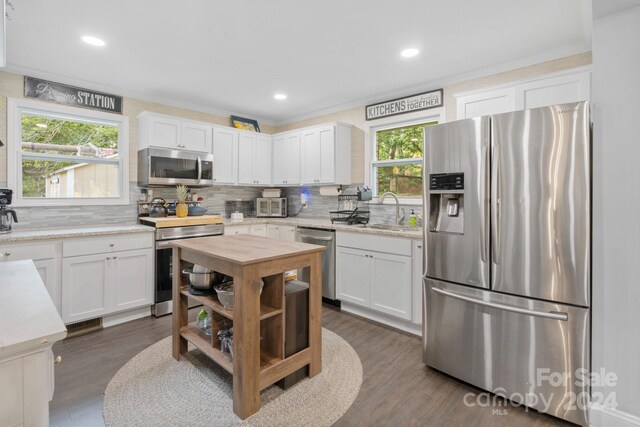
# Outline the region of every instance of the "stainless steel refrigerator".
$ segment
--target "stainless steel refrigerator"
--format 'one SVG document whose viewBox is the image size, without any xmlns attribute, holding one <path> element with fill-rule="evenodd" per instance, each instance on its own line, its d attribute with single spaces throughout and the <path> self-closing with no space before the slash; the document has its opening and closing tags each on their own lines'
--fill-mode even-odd
<svg viewBox="0 0 640 427">
<path fill-rule="evenodd" d="M 579 424 L 588 424 L 584 402 L 588 399 L 589 387 L 583 376 L 590 367 L 590 322 L 591 168 L 589 106 L 583 102 L 540 108 L 452 122 L 424 128 L 424 167 L 425 239 L 424 280 L 424 362 L 430 366 L 483 389 L 508 397 L 513 401 Z"/>
</svg>

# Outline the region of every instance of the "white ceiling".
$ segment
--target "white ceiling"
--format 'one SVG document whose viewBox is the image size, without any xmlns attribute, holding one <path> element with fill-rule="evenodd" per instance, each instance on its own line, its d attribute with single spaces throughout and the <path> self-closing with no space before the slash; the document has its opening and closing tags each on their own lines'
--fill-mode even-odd
<svg viewBox="0 0 640 427">
<path fill-rule="evenodd" d="M 120 94 L 213 112 L 242 114 L 272 123 L 281 123 L 322 110 L 435 88 L 454 76 L 469 75 L 491 67 L 525 65 L 591 49 L 591 2 L 587 0 L 478 0 L 456 1 L 430 0 L 341 0 L 307 1 L 285 0 L 189 1 L 145 0 L 12 0 L 13 5 L 7 27 L 7 70 Z M 104 48 L 89 47 L 79 39 L 86 34 L 103 38 L 107 44 Z M 410 59 L 400 58 L 399 51 L 407 47 L 420 47 L 420 56 Z M 272 95 L 277 92 L 289 94 L 287 101 L 275 101 Z"/>
</svg>

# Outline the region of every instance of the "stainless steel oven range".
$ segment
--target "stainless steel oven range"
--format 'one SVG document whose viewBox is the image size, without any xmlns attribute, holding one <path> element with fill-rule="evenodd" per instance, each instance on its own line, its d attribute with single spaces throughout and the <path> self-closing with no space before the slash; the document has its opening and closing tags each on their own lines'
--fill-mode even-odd
<svg viewBox="0 0 640 427">
<path fill-rule="evenodd" d="M 225 227 L 221 224 L 210 224 L 208 225 L 184 226 L 177 227 L 157 228 L 155 235 L 156 262 L 155 265 L 155 282 L 154 303 L 152 307 L 152 313 L 155 317 L 159 317 L 168 314 L 172 313 L 172 284 L 173 280 L 172 271 L 172 249 L 168 244 L 173 241 L 184 239 L 222 235 Z M 190 307 L 198 305 L 194 300 L 190 300 Z"/>
</svg>

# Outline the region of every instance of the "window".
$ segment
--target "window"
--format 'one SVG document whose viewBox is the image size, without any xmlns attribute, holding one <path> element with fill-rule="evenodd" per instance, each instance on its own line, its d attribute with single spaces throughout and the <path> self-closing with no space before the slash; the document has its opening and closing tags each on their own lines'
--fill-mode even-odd
<svg viewBox="0 0 640 427">
<path fill-rule="evenodd" d="M 128 118 L 117 115 L 25 100 L 9 100 L 9 144 L 8 183 L 15 193 L 15 204 L 25 206 L 51 205 L 128 204 Z"/>
<path fill-rule="evenodd" d="M 402 198 L 411 199 L 418 199 L 422 197 L 422 185 L 423 127 L 436 124 L 439 122 L 435 120 L 431 121 L 422 121 L 415 123 L 370 129 L 373 136 L 373 149 L 371 165 L 371 183 L 374 191 L 374 195 L 378 196 L 390 191 Z"/>
</svg>

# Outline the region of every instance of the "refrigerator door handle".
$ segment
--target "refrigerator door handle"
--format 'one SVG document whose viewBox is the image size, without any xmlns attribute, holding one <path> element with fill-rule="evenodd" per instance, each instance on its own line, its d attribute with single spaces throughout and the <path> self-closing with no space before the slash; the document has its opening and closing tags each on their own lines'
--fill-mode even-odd
<svg viewBox="0 0 640 427">
<path fill-rule="evenodd" d="M 471 303 L 497 309 L 531 316 L 563 321 L 568 321 L 568 314 L 561 312 L 549 312 L 526 309 L 509 305 L 491 302 L 461 295 L 435 287 L 431 290 L 439 294 Z"/>
<path fill-rule="evenodd" d="M 489 214 L 490 216 L 489 203 L 490 184 L 489 167 L 489 150 L 488 146 L 484 146 L 482 151 L 481 166 L 482 170 L 481 173 L 481 177 L 483 181 L 481 197 L 482 201 L 483 217 L 481 223 L 481 228 L 480 232 L 481 240 L 481 262 L 488 262 L 489 242 L 489 226 L 488 222 L 490 221 Z"/>
<path fill-rule="evenodd" d="M 500 206 L 501 202 L 500 197 L 500 172 L 500 161 L 499 150 L 500 148 L 498 144 L 494 144 L 493 148 L 491 168 L 491 197 L 494 204 L 491 208 L 491 224 L 492 242 L 491 249 L 492 263 L 499 264 L 500 262 L 498 255 L 499 251 L 499 243 L 500 235 L 499 228 Z"/>
</svg>

